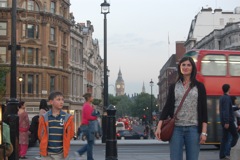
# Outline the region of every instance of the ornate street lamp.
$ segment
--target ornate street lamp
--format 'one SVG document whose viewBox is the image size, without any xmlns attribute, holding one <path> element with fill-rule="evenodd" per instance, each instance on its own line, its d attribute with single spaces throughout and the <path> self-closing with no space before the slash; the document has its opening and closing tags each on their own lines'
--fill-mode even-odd
<svg viewBox="0 0 240 160">
<path fill-rule="evenodd" d="M 24 78 L 20 77 L 18 79 L 20 83 L 20 100 L 21 102 L 21 98 L 22 88 L 22 83 L 23 79 Z"/>
<path fill-rule="evenodd" d="M 7 104 L 6 111 L 7 113 L 11 113 L 8 116 L 7 120 L 10 128 L 10 136 L 11 142 L 13 145 L 13 152 L 8 159 L 11 160 L 18 160 L 19 158 L 18 147 L 19 141 L 18 143 L 19 137 L 19 118 L 17 114 L 18 112 L 18 101 L 16 98 L 16 80 L 17 82 L 16 73 L 17 69 L 16 68 L 16 51 L 20 49 L 20 45 L 19 47 L 16 42 L 17 41 L 16 34 L 17 28 L 16 30 L 17 24 L 17 2 L 16 0 L 12 0 L 12 7 L 11 12 L 12 10 L 11 19 L 12 19 L 11 26 L 11 45 L 7 48 L 11 49 L 11 71 L 10 76 L 11 80 L 10 87 L 10 99 Z"/>
<path fill-rule="evenodd" d="M 101 4 L 101 14 L 104 14 L 104 92 L 103 90 L 104 96 L 103 94 L 104 98 L 103 114 L 102 119 L 102 134 L 103 132 L 102 139 L 102 143 L 105 143 L 106 141 L 107 121 L 107 116 L 106 109 L 108 106 L 108 77 L 107 58 L 107 22 L 106 15 L 109 13 L 110 9 L 109 10 L 110 4 L 106 2 L 106 0 L 103 1 L 105 2 Z"/>
<path fill-rule="evenodd" d="M 106 16 L 109 12 L 110 14 L 110 4 L 106 2 L 106 0 L 104 0 L 104 1 L 101 5 L 101 13 L 104 14 L 104 108 L 102 120 L 103 135 L 102 136 L 102 143 L 105 143 L 106 141 L 106 152 L 105 156 L 106 160 L 117 160 L 117 148 L 116 144 L 117 144 L 116 136 L 115 119 L 116 109 L 111 104 L 109 107 L 108 100 L 108 76 L 107 57 L 107 20 Z M 106 107 L 107 109 L 107 117 L 106 114 Z"/>
<path fill-rule="evenodd" d="M 152 78 L 150 82 L 151 90 L 151 100 L 150 113 L 150 118 L 149 116 L 150 120 L 150 127 L 152 124 L 152 88 L 154 84 L 154 81 L 153 83 Z"/>
</svg>

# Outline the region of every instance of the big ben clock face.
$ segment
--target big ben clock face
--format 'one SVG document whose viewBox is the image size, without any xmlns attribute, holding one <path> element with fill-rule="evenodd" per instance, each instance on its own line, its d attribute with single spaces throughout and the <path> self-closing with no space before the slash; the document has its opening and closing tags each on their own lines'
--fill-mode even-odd
<svg viewBox="0 0 240 160">
<path fill-rule="evenodd" d="M 118 84 L 117 87 L 118 88 L 122 87 Z"/>
</svg>

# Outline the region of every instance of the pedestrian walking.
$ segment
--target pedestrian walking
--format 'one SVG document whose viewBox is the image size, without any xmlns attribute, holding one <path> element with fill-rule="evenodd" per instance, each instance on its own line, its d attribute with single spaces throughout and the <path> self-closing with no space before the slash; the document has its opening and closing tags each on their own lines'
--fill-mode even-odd
<svg viewBox="0 0 240 160">
<path fill-rule="evenodd" d="M 45 113 L 49 110 L 49 108 L 47 104 L 47 101 L 44 99 L 43 98 L 40 102 L 39 109 L 39 114 L 36 115 L 32 118 L 29 130 L 30 131 L 30 135 L 29 146 L 34 146 L 36 143 L 38 139 L 38 131 L 39 117 Z"/>
<path fill-rule="evenodd" d="M 47 104 L 47 100 L 43 99 L 41 99 L 39 107 L 39 114 L 36 115 L 32 118 L 29 130 L 30 132 L 29 148 L 30 147 L 32 147 L 36 145 L 38 138 L 38 131 L 39 121 L 39 117 L 45 113 L 49 110 L 49 108 Z M 41 156 L 36 156 L 35 159 L 41 159 Z"/>
<path fill-rule="evenodd" d="M 67 113 L 62 110 L 64 102 L 63 95 L 61 92 L 55 91 L 51 92 L 48 98 L 49 102 L 52 107 L 49 111 L 42 115 L 41 115 L 39 119 L 38 136 L 40 143 L 39 148 L 40 146 L 40 151 L 41 159 L 44 160 L 69 160 L 68 155 L 70 147 L 70 142 L 71 140 L 74 136 L 74 128 L 73 117 L 72 115 Z"/>
<path fill-rule="evenodd" d="M 240 108 L 239 107 L 239 103 L 236 102 L 238 101 L 236 96 L 231 96 L 231 97 L 233 108 L 235 108 L 234 114 L 235 118 L 235 125 L 236 123 L 238 134 L 240 130 L 240 110 L 238 109 L 237 111 L 236 108 Z M 240 155 L 240 141 L 238 140 L 237 144 L 233 147 L 231 149 L 230 156 L 231 154 L 231 159 L 239 159 Z M 231 138 L 232 138 L 231 134 L 229 134 Z"/>
<path fill-rule="evenodd" d="M 190 90 L 183 103 L 181 108 L 176 117 L 176 119 L 173 134 L 170 141 L 170 160 L 183 160 L 183 151 L 185 145 L 186 159 L 189 160 L 198 160 L 200 148 L 200 144 L 204 144 L 207 138 L 207 128 L 208 116 L 207 111 L 206 92 L 204 84 L 196 80 L 196 75 L 197 71 L 195 63 L 191 57 L 183 57 L 180 61 L 178 65 L 178 77 L 176 82 L 169 87 L 169 89 L 166 103 L 163 109 L 155 134 L 158 140 L 162 140 L 160 134 L 163 120 L 173 116 L 179 106 L 184 94 L 190 86 Z"/>
<path fill-rule="evenodd" d="M 93 116 L 92 114 L 94 110 L 94 109 L 92 106 L 93 97 L 92 97 L 91 93 L 87 93 L 82 96 L 84 97 L 86 101 L 83 106 L 82 113 L 82 119 L 81 130 L 86 136 L 87 140 L 87 144 L 86 144 L 81 148 L 77 151 L 75 153 L 76 157 L 80 157 L 81 156 L 86 152 L 87 152 L 87 160 L 94 160 L 93 157 L 93 149 L 95 134 L 94 127 L 94 123 L 90 123 L 90 121 L 94 121 L 97 120 L 97 116 Z"/>
<path fill-rule="evenodd" d="M 219 158 L 225 160 L 231 159 L 230 158 L 231 147 L 234 147 L 236 144 L 238 140 L 239 135 L 238 135 L 236 126 L 234 122 L 234 114 L 232 106 L 232 101 L 230 95 L 229 97 L 230 90 L 230 86 L 229 84 L 225 84 L 222 86 L 222 90 L 224 94 L 220 98 L 219 104 L 220 106 L 220 119 L 222 127 L 222 138 L 220 148 Z M 230 133 L 231 135 L 231 136 L 229 135 Z"/>
<path fill-rule="evenodd" d="M 28 149 L 29 137 L 28 138 L 29 123 L 29 119 L 28 114 L 25 110 L 25 103 L 24 101 L 20 101 L 19 104 L 19 109 L 18 113 L 19 119 L 19 158 L 22 159 L 26 159 L 26 156 L 25 158 Z"/>
</svg>

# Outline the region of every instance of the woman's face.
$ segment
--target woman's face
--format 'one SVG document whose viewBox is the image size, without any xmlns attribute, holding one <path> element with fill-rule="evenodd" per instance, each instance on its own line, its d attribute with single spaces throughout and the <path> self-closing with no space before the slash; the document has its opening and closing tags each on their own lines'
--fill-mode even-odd
<svg viewBox="0 0 240 160">
<path fill-rule="evenodd" d="M 180 66 L 181 73 L 185 76 L 191 75 L 192 71 L 192 65 L 189 60 L 182 62 Z"/>
<path fill-rule="evenodd" d="M 25 110 L 26 106 L 25 108 L 25 104 L 24 103 L 21 107 L 21 109 Z"/>
</svg>

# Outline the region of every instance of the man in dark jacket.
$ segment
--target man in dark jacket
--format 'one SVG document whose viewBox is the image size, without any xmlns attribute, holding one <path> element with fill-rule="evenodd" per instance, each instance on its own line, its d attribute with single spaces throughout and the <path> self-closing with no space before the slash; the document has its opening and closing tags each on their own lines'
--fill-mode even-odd
<svg viewBox="0 0 240 160">
<path fill-rule="evenodd" d="M 36 143 L 38 139 L 38 134 L 37 136 L 38 130 L 39 116 L 40 115 L 35 115 L 32 119 L 31 124 L 29 130 L 31 133 L 29 139 L 29 147 L 31 147 L 35 146 Z"/>
<path fill-rule="evenodd" d="M 220 149 L 220 155 L 219 153 L 220 159 L 226 159 L 224 160 L 230 159 L 230 151 L 232 146 L 233 148 L 236 144 L 238 140 L 238 135 L 236 127 L 234 123 L 234 115 L 232 107 L 231 97 L 229 96 L 230 86 L 229 84 L 224 84 L 222 87 L 222 89 L 224 93 L 224 95 L 220 97 L 220 117 L 222 128 L 223 128 L 221 144 Z M 230 133 L 232 137 L 232 139 L 229 139 L 228 137 Z M 230 141 L 232 142 L 229 142 Z"/>
</svg>

